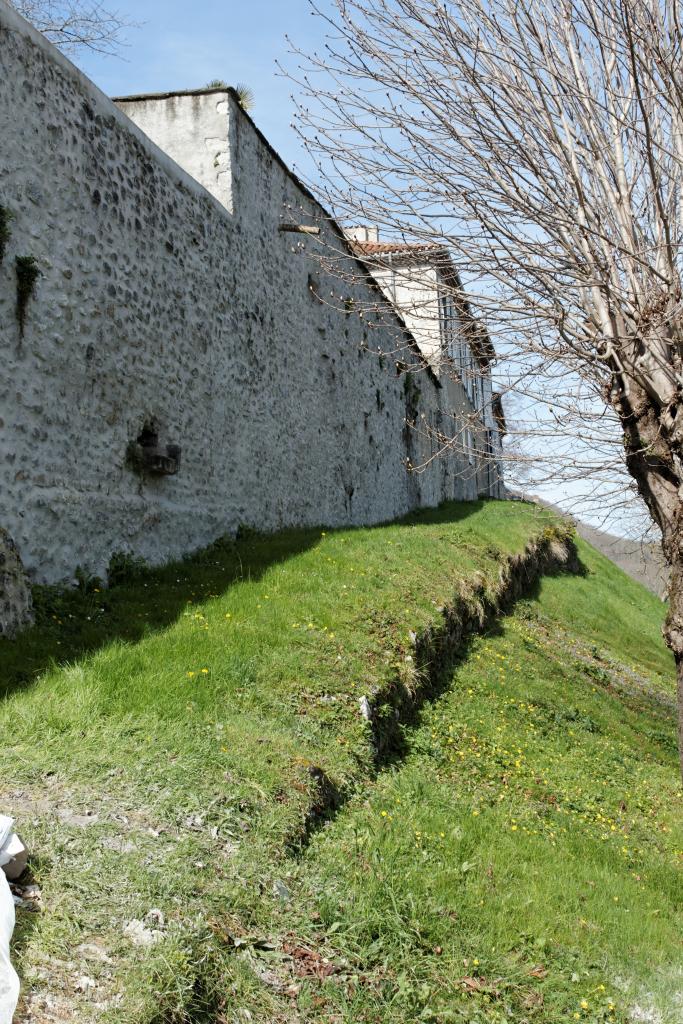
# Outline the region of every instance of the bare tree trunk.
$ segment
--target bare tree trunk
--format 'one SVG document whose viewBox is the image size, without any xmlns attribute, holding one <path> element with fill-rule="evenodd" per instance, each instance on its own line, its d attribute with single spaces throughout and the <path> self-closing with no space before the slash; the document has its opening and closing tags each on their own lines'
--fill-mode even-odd
<svg viewBox="0 0 683 1024">
<path fill-rule="evenodd" d="M 668 591 L 669 609 L 663 628 L 663 636 L 674 657 L 677 681 L 678 737 L 679 763 L 683 782 L 683 504 L 680 497 L 681 482 L 678 471 L 681 464 L 681 451 L 679 418 L 683 415 L 683 408 L 678 400 L 663 410 L 644 389 L 631 381 L 623 388 L 623 377 L 615 373 L 609 398 L 620 417 L 624 432 L 625 458 L 627 468 L 635 480 L 640 494 L 661 531 L 663 553 L 671 571 Z"/>
<path fill-rule="evenodd" d="M 664 628 L 664 637 L 674 656 L 676 667 L 678 707 L 678 743 L 679 751 L 683 751 L 683 551 L 679 550 L 683 542 L 683 536 L 679 542 L 678 557 L 672 566 L 669 595 L 669 610 Z M 683 760 L 681 766 L 683 778 Z"/>
</svg>

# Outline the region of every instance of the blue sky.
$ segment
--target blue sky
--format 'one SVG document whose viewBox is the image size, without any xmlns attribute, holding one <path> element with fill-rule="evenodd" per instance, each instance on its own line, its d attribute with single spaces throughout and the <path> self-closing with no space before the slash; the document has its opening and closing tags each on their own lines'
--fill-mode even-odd
<svg viewBox="0 0 683 1024">
<path fill-rule="evenodd" d="M 285 37 L 289 34 L 302 50 L 320 49 L 326 31 L 322 19 L 311 15 L 307 0 L 250 0 L 246 2 L 203 0 L 190 4 L 176 0 L 147 0 L 144 5 L 128 0 L 112 0 L 110 5 L 139 26 L 127 29 L 127 44 L 122 59 L 83 53 L 74 61 L 104 92 L 111 96 L 202 87 L 213 78 L 223 79 L 230 84 L 243 83 L 251 87 L 255 100 L 252 117 L 289 166 L 305 163 L 305 157 L 291 127 L 293 107 L 290 98 L 293 84 L 277 75 L 275 60 L 294 66 Z"/>
</svg>

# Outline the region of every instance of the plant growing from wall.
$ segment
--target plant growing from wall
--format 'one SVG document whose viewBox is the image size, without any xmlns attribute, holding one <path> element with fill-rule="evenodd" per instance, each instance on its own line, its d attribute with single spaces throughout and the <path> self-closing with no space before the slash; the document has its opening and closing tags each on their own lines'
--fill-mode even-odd
<svg viewBox="0 0 683 1024">
<path fill-rule="evenodd" d="M 409 421 L 413 422 L 417 419 L 419 412 L 419 403 L 421 395 L 421 390 L 415 380 L 413 375 L 409 374 L 404 378 L 404 386 L 403 384 L 406 406 L 406 414 Z"/>
<path fill-rule="evenodd" d="M 246 113 L 254 109 L 254 95 L 252 89 L 247 85 L 243 83 L 237 83 L 234 88 L 234 91 L 241 107 Z"/>
<path fill-rule="evenodd" d="M 31 256 L 17 256 L 15 261 L 17 282 L 16 315 L 22 338 L 24 333 L 28 304 L 34 294 L 36 283 L 41 273 L 35 258 Z"/>
<path fill-rule="evenodd" d="M 232 88 L 239 104 L 245 112 L 252 110 L 254 105 L 254 94 L 250 87 L 242 83 L 238 83 Z M 231 88 L 225 80 L 216 78 L 208 82 L 205 89 Z"/>
<path fill-rule="evenodd" d="M 0 205 L 0 264 L 2 263 L 6 252 L 6 248 L 11 234 L 9 226 L 11 215 L 10 211 L 2 205 Z"/>
</svg>

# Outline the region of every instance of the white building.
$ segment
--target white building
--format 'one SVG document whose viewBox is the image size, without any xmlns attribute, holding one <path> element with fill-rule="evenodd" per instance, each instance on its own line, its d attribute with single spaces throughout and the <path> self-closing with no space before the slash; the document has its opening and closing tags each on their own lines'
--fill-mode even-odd
<svg viewBox="0 0 683 1024">
<path fill-rule="evenodd" d="M 438 244 L 380 241 L 378 227 L 356 226 L 346 231 L 357 255 L 365 262 L 386 296 L 396 308 L 417 342 L 424 357 L 439 379 L 453 394 L 453 414 L 459 421 L 454 432 L 473 467 L 482 475 L 482 461 L 487 464 L 477 493 L 491 493 L 494 476 L 500 479 L 499 492 L 493 484 L 493 492 L 503 494 L 502 473 L 500 462 L 502 437 L 505 431 L 501 399 L 493 393 L 491 369 L 496 354 L 486 331 L 473 315 L 457 271 L 446 248 Z"/>
</svg>

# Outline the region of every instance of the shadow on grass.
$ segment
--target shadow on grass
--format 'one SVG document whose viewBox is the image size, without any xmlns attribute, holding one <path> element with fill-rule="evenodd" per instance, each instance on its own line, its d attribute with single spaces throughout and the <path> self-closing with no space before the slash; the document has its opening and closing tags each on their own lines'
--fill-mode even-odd
<svg viewBox="0 0 683 1024">
<path fill-rule="evenodd" d="M 74 662 L 116 640 L 134 643 L 173 624 L 190 603 L 196 604 L 225 593 L 233 586 L 244 581 L 257 581 L 272 566 L 296 556 L 315 546 L 320 541 L 321 527 L 266 534 L 245 530 L 236 539 L 224 538 L 191 556 L 159 568 L 136 568 L 132 562 L 119 582 L 108 588 L 95 579 L 82 579 L 78 588 L 35 587 L 33 592 L 37 624 L 13 640 L 0 639 L 0 699 L 27 685 L 51 667 Z M 413 526 L 433 526 L 440 523 L 452 525 L 480 511 L 484 501 L 464 503 L 447 503 L 437 508 L 415 511 L 396 522 Z M 343 532 L 380 529 L 389 524 L 383 523 L 370 527 L 344 527 Z"/>
<path fill-rule="evenodd" d="M 499 609 L 489 609 L 483 626 L 467 632 L 456 647 L 444 645 L 435 660 L 430 663 L 426 679 L 417 701 L 402 708 L 399 722 L 391 723 L 379 752 L 375 768 L 380 771 L 405 760 L 410 748 L 409 733 L 419 727 L 428 706 L 437 700 L 454 685 L 454 678 L 460 666 L 466 662 L 476 639 L 482 636 L 494 637 L 504 635 L 502 620 L 513 612 L 518 603 L 537 600 L 540 596 L 543 579 L 550 577 L 585 577 L 588 571 L 577 555 L 568 567 L 556 565 L 547 566 L 525 585 L 523 591 L 516 596 L 502 601 Z"/>
<path fill-rule="evenodd" d="M 97 579 L 83 580 L 78 588 L 35 587 L 33 592 L 37 624 L 12 640 L 0 639 L 0 698 L 6 697 L 19 688 L 27 686 L 50 667 L 73 662 L 115 640 L 134 643 L 173 624 L 188 606 L 218 596 L 243 581 L 256 581 L 272 566 L 304 552 L 319 541 L 320 529 L 284 531 L 273 536 L 246 532 L 237 539 L 221 539 L 192 556 L 156 569 L 131 566 L 126 577 L 107 589 Z"/>
</svg>

